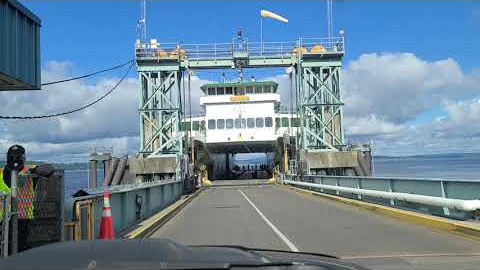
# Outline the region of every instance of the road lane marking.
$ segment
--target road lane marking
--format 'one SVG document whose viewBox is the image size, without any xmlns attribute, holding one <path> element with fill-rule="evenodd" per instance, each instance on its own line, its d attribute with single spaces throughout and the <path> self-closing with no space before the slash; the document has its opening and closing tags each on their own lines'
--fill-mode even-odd
<svg viewBox="0 0 480 270">
<path fill-rule="evenodd" d="M 266 217 L 256 206 L 247 196 L 242 190 L 238 189 L 238 190 L 247 201 L 256 211 L 260 216 L 272 229 L 279 237 L 291 250 L 295 252 L 299 252 L 299 250 L 283 233 L 269 220 Z"/>
</svg>

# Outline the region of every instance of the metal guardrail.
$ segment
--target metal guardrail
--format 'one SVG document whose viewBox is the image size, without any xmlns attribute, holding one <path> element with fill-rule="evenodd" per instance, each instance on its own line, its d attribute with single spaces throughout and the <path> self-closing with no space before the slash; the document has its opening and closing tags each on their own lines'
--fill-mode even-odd
<svg viewBox="0 0 480 270">
<path fill-rule="evenodd" d="M 283 183 L 288 184 L 321 192 L 376 203 L 383 204 L 404 209 L 417 211 L 462 220 L 478 219 L 480 215 L 480 181 L 469 180 L 434 179 L 412 178 L 357 177 L 339 176 L 307 175 L 300 177 L 295 175 L 282 175 Z"/>
<path fill-rule="evenodd" d="M 164 59 L 171 59 L 186 58 L 194 60 L 209 59 L 231 59 L 234 53 L 241 52 L 247 53 L 249 57 L 289 57 L 294 53 L 310 54 L 315 53 L 321 54 L 336 53 L 344 53 L 344 37 L 332 37 L 330 38 L 301 38 L 296 41 L 278 42 L 249 42 L 245 40 L 242 42 L 221 43 L 199 44 L 165 43 L 137 43 L 135 49 L 136 59 L 141 60 Z"/>
<path fill-rule="evenodd" d="M 168 181 L 162 180 L 143 183 L 117 186 L 109 188 L 113 222 L 115 233 L 119 234 L 126 229 L 136 224 L 140 220 L 153 214 L 163 209 L 178 200 L 182 194 L 182 181 Z M 99 229 L 103 206 L 103 188 L 88 190 L 90 195 L 72 198 L 67 200 L 65 209 L 66 225 L 69 229 L 65 238 L 67 240 L 75 240 L 94 239 L 99 233 Z"/>
</svg>

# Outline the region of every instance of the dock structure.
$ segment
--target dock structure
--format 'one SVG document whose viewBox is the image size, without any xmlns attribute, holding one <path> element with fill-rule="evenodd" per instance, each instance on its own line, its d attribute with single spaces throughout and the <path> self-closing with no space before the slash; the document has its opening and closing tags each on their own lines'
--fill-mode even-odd
<svg viewBox="0 0 480 270">
<path fill-rule="evenodd" d="M 477 269 L 480 264 L 480 181 L 455 179 L 434 179 L 371 177 L 371 152 L 368 146 L 345 145 L 342 121 L 342 102 L 340 86 L 340 70 L 345 49 L 343 36 L 314 39 L 301 38 L 293 42 L 251 42 L 240 36 L 229 43 L 203 44 L 158 43 L 155 39 L 147 43 L 136 42 L 135 51 L 140 83 L 140 148 L 138 156 L 114 158 L 112 149 L 95 149 L 90 156 L 89 188 L 78 192 L 64 200 L 64 174 L 58 170 L 49 175 L 22 174 L 19 189 L 34 188 L 33 197 L 24 197 L 20 207 L 7 192 L 0 192 L 0 256 L 4 257 L 26 249 L 53 242 L 93 240 L 100 234 L 100 220 L 105 210 L 113 222 L 111 230 L 121 238 L 167 238 L 185 245 L 242 245 L 247 247 L 330 254 L 374 269 Z M 201 87 L 205 95 L 200 101 L 206 115 L 196 116 L 186 114 L 186 95 L 192 72 L 196 70 L 243 69 L 249 68 L 286 68 L 295 98 L 295 110 L 286 112 L 278 109 L 280 98 L 274 81 L 247 81 L 207 84 Z M 41 85 L 37 60 L 39 20 L 14 0 L 0 0 L 0 11 L 32 29 L 33 39 L 24 41 L 31 53 L 25 70 L 31 70 L 18 76 L 0 65 L 0 91 L 25 88 L 35 89 Z M 262 170 L 271 173 L 265 180 L 257 174 L 257 168 L 231 168 L 231 159 L 236 153 L 273 151 L 272 163 L 262 164 Z M 225 159 L 216 163 L 225 165 L 227 180 L 210 181 L 214 154 L 225 155 Z M 209 164 L 201 164 L 202 181 L 192 184 L 192 173 L 199 158 L 201 151 Z M 104 163 L 103 187 L 97 186 L 97 164 Z M 243 174 L 253 170 L 252 179 L 233 179 L 232 174 Z M 95 266 L 97 262 L 89 257 L 84 265 Z M 24 244 L 21 250 L 15 248 L 18 239 Z M 129 259 L 122 258 L 120 265 Z"/>
<path fill-rule="evenodd" d="M 332 254 L 376 269 L 399 264 L 398 270 L 413 266 L 435 265 L 435 269 L 476 268 L 480 260 L 480 224 L 479 181 L 463 180 L 371 177 L 370 149 L 344 144 L 342 124 L 342 105 L 339 70 L 344 52 L 343 36 L 332 43 L 307 43 L 302 39 L 292 43 L 259 44 L 243 42 L 240 51 L 236 50 L 238 43 L 199 45 L 163 44 L 154 42 L 136 44 L 136 56 L 141 88 L 139 112 L 141 124 L 139 157 L 128 159 L 128 167 L 137 181 L 128 185 L 110 186 L 112 213 L 115 233 L 125 238 L 168 238 L 186 245 L 243 245 L 248 247 Z M 192 70 L 233 68 L 240 69 L 254 67 L 286 67 L 295 86 L 295 111 L 285 112 L 273 109 L 279 101 L 275 82 L 249 82 L 245 81 L 209 84 L 201 86 L 205 94 L 200 101 L 206 115 L 195 116 L 186 114 L 184 92 Z M 216 164 L 224 164 L 229 173 L 232 155 L 246 150 L 263 151 L 271 146 L 282 153 L 277 161 L 286 164 L 276 171 L 272 178 L 239 180 L 227 174 L 227 180 L 207 181 L 213 175 L 208 169 L 199 189 L 186 192 L 191 164 L 195 165 L 199 150 L 210 156 L 226 153 L 225 159 Z M 89 195 L 73 198 L 67 205 L 67 219 L 71 221 L 71 240 L 93 239 L 98 233 L 102 199 L 102 190 L 90 190 Z M 257 105 L 251 113 L 235 107 L 250 106 L 253 100 Z M 469 259 L 459 263 L 458 256 Z"/>
<path fill-rule="evenodd" d="M 291 162 L 291 169 L 298 169 L 305 173 L 371 175 L 369 151 L 347 151 L 342 124 L 342 109 L 344 104 L 341 97 L 340 82 L 340 70 L 345 50 L 343 35 L 339 37 L 319 38 L 303 38 L 290 42 L 250 42 L 240 35 L 229 43 L 199 44 L 159 43 L 154 38 L 147 43 L 138 41 L 135 46 L 136 60 L 141 88 L 139 109 L 140 119 L 140 155 L 145 158 L 169 159 L 173 158 L 177 159 L 176 175 L 183 173 L 180 164 L 189 163 L 183 158 L 189 150 L 186 144 L 190 140 L 185 138 L 186 133 L 182 129 L 182 124 L 193 117 L 186 114 L 186 94 L 189 90 L 191 72 L 198 70 L 236 69 L 240 71 L 251 68 L 286 68 L 295 98 L 294 110 L 287 116 L 299 122 L 293 134 L 289 128 L 289 142 L 283 143 L 296 151 L 285 149 L 291 154 L 284 157 L 287 161 L 276 162 L 284 164 L 285 170 Z M 252 93 L 234 91 L 221 93 L 233 103 L 248 104 Z M 317 162 L 323 158 L 329 162 Z M 225 146 L 232 142 L 225 140 Z M 290 138 L 295 145 L 290 146 Z M 186 135 L 191 137 L 191 132 Z"/>
</svg>

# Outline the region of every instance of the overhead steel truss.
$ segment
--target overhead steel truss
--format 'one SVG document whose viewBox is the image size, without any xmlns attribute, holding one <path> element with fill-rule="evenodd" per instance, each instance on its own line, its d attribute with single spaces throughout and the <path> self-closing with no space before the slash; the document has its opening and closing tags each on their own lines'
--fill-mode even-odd
<svg viewBox="0 0 480 270">
<path fill-rule="evenodd" d="M 344 38 L 299 39 L 295 42 L 276 42 L 250 43 L 245 40 L 240 45 L 235 40 L 231 43 L 209 44 L 136 43 L 136 60 L 141 86 L 139 112 L 140 116 L 140 153 L 146 156 L 161 156 L 184 155 L 183 139 L 180 130 L 181 122 L 185 116 L 183 106 L 185 102 L 183 92 L 182 74 L 186 71 L 200 69 L 253 68 L 293 67 L 296 84 L 296 107 L 302 126 L 297 137 L 300 147 L 308 151 L 327 150 L 336 151 L 344 145 L 342 125 L 342 102 L 340 94 L 340 69 L 344 52 Z"/>
</svg>

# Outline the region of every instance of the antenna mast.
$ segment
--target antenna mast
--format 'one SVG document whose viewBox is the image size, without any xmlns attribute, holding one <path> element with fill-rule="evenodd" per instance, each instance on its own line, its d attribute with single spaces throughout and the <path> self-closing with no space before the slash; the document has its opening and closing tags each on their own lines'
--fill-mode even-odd
<svg viewBox="0 0 480 270">
<path fill-rule="evenodd" d="M 138 31 L 137 35 L 137 39 L 141 40 L 143 43 L 144 41 L 145 43 L 147 34 L 146 33 L 146 0 L 143 0 L 141 3 L 140 18 L 137 23 L 137 31 Z"/>
<path fill-rule="evenodd" d="M 333 0 L 328 0 L 326 1 L 327 7 L 327 27 L 328 27 L 327 31 L 327 35 L 329 39 L 331 39 L 333 35 L 333 10 L 332 12 L 333 4 Z"/>
</svg>

